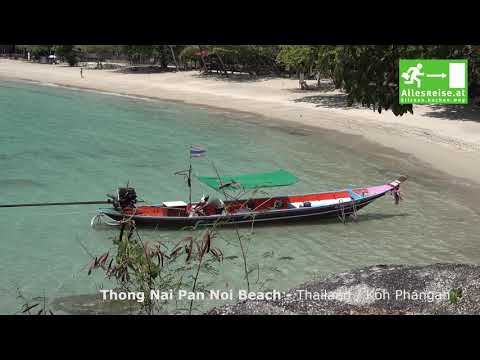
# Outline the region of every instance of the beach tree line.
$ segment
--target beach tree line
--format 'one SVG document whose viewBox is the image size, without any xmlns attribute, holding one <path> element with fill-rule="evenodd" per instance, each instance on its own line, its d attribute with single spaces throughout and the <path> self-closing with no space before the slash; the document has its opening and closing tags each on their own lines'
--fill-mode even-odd
<svg viewBox="0 0 480 360">
<path fill-rule="evenodd" d="M 246 74 L 253 77 L 262 76 L 284 76 L 298 78 L 300 89 L 305 90 L 319 88 L 322 79 L 329 79 L 336 89 L 342 89 L 347 95 L 347 100 L 350 105 L 359 104 L 379 112 L 390 110 L 397 116 L 413 111 L 412 105 L 400 105 L 398 101 L 399 96 L 399 58 L 454 59 L 469 59 L 469 94 L 475 104 L 480 104 L 480 46 L 476 45 L 295 45 L 20 45 L 16 48 L 31 51 L 34 57 L 43 56 L 54 53 L 62 57 L 72 66 L 82 60 L 96 60 L 100 69 L 107 59 L 118 59 L 128 62 L 131 66 L 154 65 L 162 71 L 198 70 L 205 74 L 217 74 L 224 77 L 230 77 L 236 74 Z"/>
<path fill-rule="evenodd" d="M 480 105 L 480 46 L 476 45 L 280 45 L 190 45 L 183 48 L 179 53 L 181 61 L 194 60 L 205 73 L 216 72 L 227 77 L 236 72 L 242 72 L 254 76 L 272 75 L 294 77 L 298 78 L 300 89 L 307 90 L 319 87 L 322 79 L 330 79 L 336 89 L 342 89 L 347 95 L 348 105 L 360 104 L 380 113 L 385 110 L 390 110 L 396 115 L 402 115 L 408 112 L 413 113 L 413 105 L 399 105 L 399 58 L 452 59 L 469 59 L 469 95 L 473 103 Z M 316 79 L 316 86 L 308 85 L 307 80 Z"/>
<path fill-rule="evenodd" d="M 390 110 L 396 115 L 402 115 L 408 112 L 413 113 L 413 105 L 400 105 L 398 101 L 399 97 L 399 59 L 404 58 L 449 59 L 469 59 L 469 94 L 475 104 L 480 105 L 480 47 L 471 45 L 418 45 L 414 46 L 404 45 L 368 45 L 328 46 L 324 45 L 304 46 L 293 46 L 289 45 L 281 47 L 277 60 L 292 68 L 296 69 L 301 87 L 305 88 L 304 76 L 311 76 L 315 72 L 318 78 L 328 78 L 332 80 L 335 88 L 345 91 L 349 105 L 360 104 L 380 113 L 385 110 Z"/>
</svg>

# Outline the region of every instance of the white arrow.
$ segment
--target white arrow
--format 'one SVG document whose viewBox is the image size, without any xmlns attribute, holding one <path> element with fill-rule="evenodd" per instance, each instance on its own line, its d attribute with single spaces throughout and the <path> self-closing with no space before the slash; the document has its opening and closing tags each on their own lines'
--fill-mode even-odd
<svg viewBox="0 0 480 360">
<path fill-rule="evenodd" d="M 444 73 L 440 74 L 428 74 L 425 76 L 430 77 L 435 77 L 444 78 L 448 76 Z"/>
</svg>

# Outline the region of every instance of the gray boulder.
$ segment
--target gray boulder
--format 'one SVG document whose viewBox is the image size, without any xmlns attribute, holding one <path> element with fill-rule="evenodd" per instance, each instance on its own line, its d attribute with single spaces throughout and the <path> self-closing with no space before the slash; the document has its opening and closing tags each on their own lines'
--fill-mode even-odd
<svg viewBox="0 0 480 360">
<path fill-rule="evenodd" d="M 269 300 L 247 300 L 234 304 L 212 309 L 207 314 L 217 315 L 222 314 L 317 314 L 321 315 L 350 314 L 394 315 L 403 314 L 480 314 L 480 266 L 461 264 L 435 264 L 424 266 L 387 265 L 378 265 L 333 275 L 326 278 L 313 280 L 281 294 L 280 298 Z"/>
</svg>

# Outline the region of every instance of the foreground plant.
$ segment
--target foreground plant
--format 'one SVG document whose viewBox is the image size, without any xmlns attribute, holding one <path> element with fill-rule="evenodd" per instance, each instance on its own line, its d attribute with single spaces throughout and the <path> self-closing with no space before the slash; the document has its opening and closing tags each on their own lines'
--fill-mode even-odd
<svg viewBox="0 0 480 360">
<path fill-rule="evenodd" d="M 209 270 L 211 262 L 220 262 L 224 259 L 221 250 L 212 246 L 212 241 L 215 236 L 215 229 L 210 228 L 206 229 L 198 236 L 199 232 L 195 229 L 170 249 L 160 241 L 152 242 L 142 240 L 132 220 L 121 223 L 119 238 L 114 240 L 115 248 L 113 254 L 109 251 L 93 258 L 88 269 L 89 276 L 94 270 L 101 269 L 105 274 L 106 278 L 113 280 L 117 283 L 120 291 L 150 294 L 154 291 L 169 291 L 173 289 L 191 288 L 192 292 L 197 291 L 201 269 Z M 150 314 L 161 312 L 168 305 L 168 301 L 154 301 L 147 295 L 140 305 L 142 313 Z M 190 315 L 193 310 L 193 299 L 189 304 L 188 311 Z"/>
<path fill-rule="evenodd" d="M 21 309 L 18 313 L 28 315 L 55 315 L 49 307 L 49 304 L 46 297 L 44 296 L 39 297 L 35 297 L 31 299 L 26 298 L 18 287 L 17 290 L 17 298 L 22 301 Z"/>
</svg>

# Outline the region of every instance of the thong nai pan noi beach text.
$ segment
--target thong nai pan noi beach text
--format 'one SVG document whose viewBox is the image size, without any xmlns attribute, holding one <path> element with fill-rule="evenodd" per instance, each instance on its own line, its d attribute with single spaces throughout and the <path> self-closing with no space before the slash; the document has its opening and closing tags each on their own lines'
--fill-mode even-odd
<svg viewBox="0 0 480 360">
<path fill-rule="evenodd" d="M 150 301 L 189 300 L 199 301 L 208 300 L 229 300 L 233 301 L 254 300 L 280 300 L 283 298 L 289 298 L 297 300 L 331 301 L 335 300 L 350 303 L 354 303 L 358 301 L 369 302 L 383 300 L 412 301 L 420 301 L 431 302 L 444 300 L 448 300 L 450 296 L 449 292 L 420 291 L 400 289 L 390 292 L 385 289 L 370 289 L 363 291 L 329 291 L 325 290 L 317 291 L 312 291 L 301 289 L 291 293 L 283 292 L 276 290 L 261 292 L 255 292 L 244 290 L 239 290 L 235 292 L 232 290 L 210 290 L 206 292 L 194 292 L 186 290 L 169 291 L 151 290 L 149 294 Z M 146 297 L 145 292 L 130 292 L 116 291 L 108 289 L 102 289 L 100 292 L 104 301 L 111 300 L 131 301 L 144 302 Z"/>
</svg>

